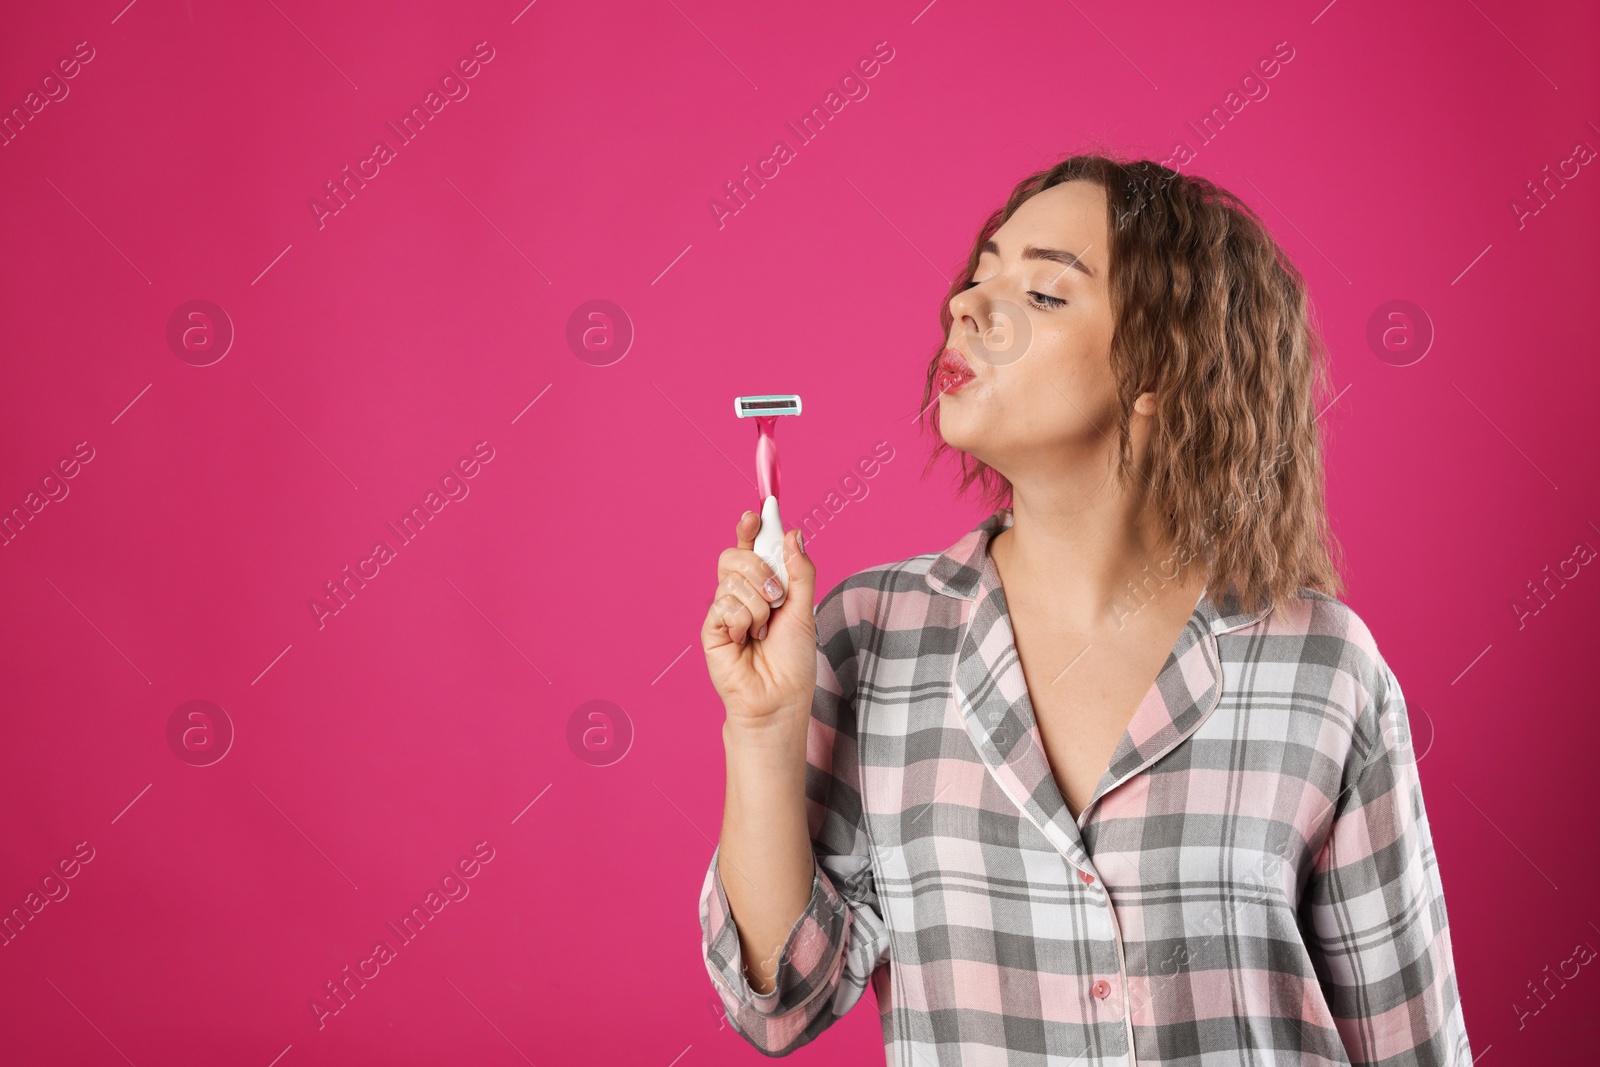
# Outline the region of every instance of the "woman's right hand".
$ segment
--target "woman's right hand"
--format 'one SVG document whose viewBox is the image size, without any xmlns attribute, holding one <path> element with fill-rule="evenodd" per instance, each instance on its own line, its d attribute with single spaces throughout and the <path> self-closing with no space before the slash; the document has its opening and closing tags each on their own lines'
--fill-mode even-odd
<svg viewBox="0 0 1600 1067">
<path fill-rule="evenodd" d="M 711 679 L 726 708 L 729 722 L 755 726 L 809 715 L 816 682 L 815 566 L 800 548 L 798 529 L 786 530 L 783 541 L 784 563 L 789 580 L 784 604 L 774 611 L 768 602 L 780 593 L 768 593 L 762 588 L 774 572 L 752 548 L 762 520 L 756 511 L 746 511 L 736 526 L 736 546 L 725 549 L 718 560 L 716 593 L 702 628 L 702 642 Z"/>
</svg>

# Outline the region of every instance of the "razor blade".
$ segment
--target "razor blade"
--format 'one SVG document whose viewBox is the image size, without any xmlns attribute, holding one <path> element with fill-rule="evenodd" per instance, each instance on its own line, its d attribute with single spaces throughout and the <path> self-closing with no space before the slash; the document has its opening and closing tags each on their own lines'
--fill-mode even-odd
<svg viewBox="0 0 1600 1067">
<path fill-rule="evenodd" d="M 765 416 L 801 415 L 801 398 L 794 394 L 773 394 L 735 397 L 736 415 L 741 418 Z"/>
</svg>

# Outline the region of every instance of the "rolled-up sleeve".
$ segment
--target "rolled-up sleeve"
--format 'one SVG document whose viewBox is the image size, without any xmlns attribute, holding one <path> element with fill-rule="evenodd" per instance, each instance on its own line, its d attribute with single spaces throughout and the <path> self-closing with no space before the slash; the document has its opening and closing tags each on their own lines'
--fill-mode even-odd
<svg viewBox="0 0 1600 1067">
<path fill-rule="evenodd" d="M 1445 900 L 1422 791 L 1403 693 L 1392 671 L 1379 660 L 1375 693 L 1357 728 L 1361 754 L 1353 753 L 1331 830 L 1312 873 L 1303 903 L 1310 928 L 1308 942 L 1324 994 L 1353 1067 L 1381 1064 L 1385 1067 L 1469 1067 L 1472 1061 L 1455 972 Z"/>
<path fill-rule="evenodd" d="M 874 971 L 889 960 L 889 940 L 876 895 L 858 785 L 855 717 L 851 699 L 856 679 L 856 660 L 845 610 L 846 580 L 817 605 L 818 669 L 807 739 L 807 804 L 814 863 L 810 899 L 780 949 L 775 986 L 769 994 L 755 994 L 745 977 L 740 940 L 725 893 L 725 879 L 742 877 L 738 870 L 722 868 L 719 848 L 714 851 L 700 897 L 703 959 L 734 1029 L 765 1055 L 782 1056 L 814 1040 L 861 999 Z"/>
</svg>

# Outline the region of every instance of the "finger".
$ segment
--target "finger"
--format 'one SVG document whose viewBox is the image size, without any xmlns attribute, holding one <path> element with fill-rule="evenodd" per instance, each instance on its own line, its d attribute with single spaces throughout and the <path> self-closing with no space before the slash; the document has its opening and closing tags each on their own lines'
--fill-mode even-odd
<svg viewBox="0 0 1600 1067">
<path fill-rule="evenodd" d="M 785 532 L 782 551 L 789 584 L 787 596 L 789 600 L 798 600 L 809 608 L 815 605 L 816 571 L 814 563 L 804 551 L 803 535 L 797 527 Z"/>
<path fill-rule="evenodd" d="M 766 596 L 754 586 L 740 573 L 734 573 L 727 576 L 720 585 L 720 590 L 736 597 L 743 603 L 749 615 L 749 632 L 759 631 L 771 615 L 771 608 Z"/>
<path fill-rule="evenodd" d="M 719 558 L 717 575 L 720 583 L 732 574 L 742 575 L 755 589 L 762 589 L 769 579 L 775 578 L 775 572 L 769 564 L 752 550 L 739 548 L 729 548 L 724 550 Z M 781 594 L 782 588 L 780 584 L 775 591 L 769 591 L 767 599 L 772 599 Z"/>
<path fill-rule="evenodd" d="M 708 622 L 714 617 L 714 629 L 719 629 L 726 633 L 730 642 L 741 645 L 744 643 L 749 630 L 751 619 L 748 609 L 738 597 L 731 594 L 717 596 L 709 609 Z"/>
<path fill-rule="evenodd" d="M 737 547 L 748 550 L 753 548 L 755 538 L 759 532 L 761 525 L 761 518 L 760 513 L 747 509 L 740 518 L 736 527 L 736 535 Z"/>
</svg>

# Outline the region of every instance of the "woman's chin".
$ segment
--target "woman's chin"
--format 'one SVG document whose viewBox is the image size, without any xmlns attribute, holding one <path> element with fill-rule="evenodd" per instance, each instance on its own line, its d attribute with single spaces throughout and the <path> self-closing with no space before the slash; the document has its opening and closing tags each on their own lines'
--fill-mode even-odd
<svg viewBox="0 0 1600 1067">
<path fill-rule="evenodd" d="M 970 453 L 979 443 L 981 436 L 975 432 L 975 428 L 967 424 L 968 420 L 960 416 L 953 416 L 949 408 L 941 407 L 939 427 L 944 442 L 950 447 L 957 450 Z"/>
<path fill-rule="evenodd" d="M 978 390 L 975 383 L 967 383 L 961 390 L 941 394 L 938 400 L 941 423 L 948 421 L 953 425 L 965 425 L 974 421 L 982 406 L 977 395 Z"/>
</svg>

